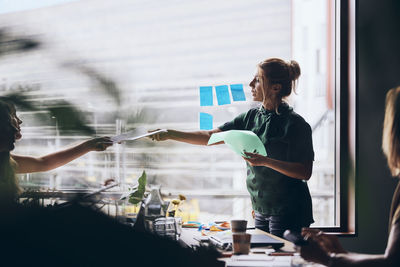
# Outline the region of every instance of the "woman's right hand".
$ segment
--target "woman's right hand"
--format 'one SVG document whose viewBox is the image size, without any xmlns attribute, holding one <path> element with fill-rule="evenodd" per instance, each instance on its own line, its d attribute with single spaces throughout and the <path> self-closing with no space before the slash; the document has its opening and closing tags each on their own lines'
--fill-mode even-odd
<svg viewBox="0 0 400 267">
<path fill-rule="evenodd" d="M 309 238 L 307 239 L 308 243 L 307 244 L 300 247 L 300 253 L 301 257 L 307 261 L 315 262 L 324 265 L 328 266 L 330 261 L 330 253 L 325 250 L 318 241 L 313 238 Z"/>
<path fill-rule="evenodd" d="M 329 263 L 331 253 L 348 253 L 341 245 L 337 237 L 333 235 L 328 235 L 317 229 L 303 228 L 301 233 L 308 242 L 308 244 L 304 246 L 301 246 L 300 252 L 301 256 L 306 260 L 315 262 L 326 265 Z"/>
<path fill-rule="evenodd" d="M 347 251 L 343 248 L 338 239 L 337 236 L 333 235 L 328 235 L 317 229 L 305 228 L 303 228 L 301 233 L 304 237 L 306 239 L 311 239 L 319 243 L 322 248 L 329 253 L 347 253 Z"/>
<path fill-rule="evenodd" d="M 167 132 L 162 132 L 156 133 L 153 135 L 147 137 L 154 141 L 164 141 L 170 139 L 171 135 L 169 130 L 165 131 Z M 149 133 L 160 130 L 161 129 L 154 129 L 156 130 L 151 130 L 147 132 Z"/>
<path fill-rule="evenodd" d="M 107 149 L 108 147 L 113 145 L 113 143 L 110 138 L 111 137 L 103 136 L 105 137 L 101 137 L 93 138 L 89 140 L 85 141 L 85 143 L 84 143 L 89 151 L 103 151 Z"/>
</svg>

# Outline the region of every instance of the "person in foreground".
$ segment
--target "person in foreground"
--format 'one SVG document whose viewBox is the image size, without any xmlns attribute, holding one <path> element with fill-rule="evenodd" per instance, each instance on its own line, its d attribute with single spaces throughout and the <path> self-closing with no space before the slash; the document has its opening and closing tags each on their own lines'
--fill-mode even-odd
<svg viewBox="0 0 400 267">
<path fill-rule="evenodd" d="M 69 148 L 46 155 L 38 157 L 36 157 L 12 154 L 10 153 L 15 147 L 14 145 L 15 141 L 21 139 L 22 137 L 20 126 L 22 122 L 16 114 L 16 110 L 14 105 L 5 99 L 0 98 L 0 104 L 2 111 L 1 121 L 2 129 L 0 152 L 0 161 L 7 164 L 2 164 L 2 166 L 10 166 L 6 168 L 2 167 L 2 172 L 6 172 L 0 179 L 0 187 L 7 185 L 9 190 L 13 191 L 13 194 L 18 195 L 21 190 L 13 173 L 31 173 L 51 170 L 64 165 L 77 158 L 91 151 L 103 151 L 114 143 L 107 137 L 101 137 L 88 140 Z M 11 168 L 13 174 L 11 176 Z"/>
<path fill-rule="evenodd" d="M 328 235 L 314 229 L 302 229 L 302 235 L 309 241 L 309 245 L 301 247 L 301 256 L 306 260 L 315 262 L 332 267 L 341 266 L 372 266 L 370 267 L 400 266 L 400 182 L 399 182 L 394 193 L 391 206 L 389 221 L 389 235 L 386 249 L 384 254 L 378 255 L 374 255 L 351 253 L 343 249 L 336 236 Z M 382 148 L 387 159 L 388 165 L 392 175 L 398 179 L 400 174 L 400 87 L 389 90 L 386 96 L 386 106 L 383 130 Z"/>
<path fill-rule="evenodd" d="M 148 232 L 138 231 L 127 225 L 101 212 L 91 202 L 80 203 L 73 201 L 70 205 L 41 207 L 34 201 L 27 204 L 15 202 L 17 184 L 15 178 L 13 161 L 10 157 L 9 151 L 13 149 L 16 136 L 19 132 L 18 125 L 12 122 L 8 104 L 0 100 L 0 234 L 1 238 L 0 247 L 1 254 L 0 261 L 0 266 L 91 266 L 101 267 L 110 266 L 167 266 L 182 267 L 186 266 L 201 267 L 205 266 L 216 267 L 225 266 L 224 262 L 216 260 L 220 255 L 217 251 L 211 248 L 201 247 L 194 249 L 182 246 L 176 241 L 160 237 Z"/>
<path fill-rule="evenodd" d="M 243 157 L 247 164 L 247 188 L 250 193 L 255 220 L 255 227 L 278 236 L 282 236 L 284 231 L 288 229 L 300 231 L 302 227 L 308 226 L 313 222 L 311 198 L 306 181 L 311 177 L 314 155 L 311 128 L 307 122 L 290 107 L 284 100 L 290 95 L 301 72 L 299 64 L 293 60 L 289 62 L 276 58 L 270 58 L 258 64 L 256 73 L 250 84 L 253 100 L 263 103 L 259 108 L 253 108 L 221 126 L 215 129 L 208 131 L 185 132 L 173 130 L 152 135 L 153 140 L 161 141 L 169 139 L 199 145 L 207 145 L 208 141 L 212 134 L 230 130 L 248 130 L 254 132 L 264 144 L 268 156 L 264 156 L 254 153 L 245 153 L 247 157 Z"/>
</svg>

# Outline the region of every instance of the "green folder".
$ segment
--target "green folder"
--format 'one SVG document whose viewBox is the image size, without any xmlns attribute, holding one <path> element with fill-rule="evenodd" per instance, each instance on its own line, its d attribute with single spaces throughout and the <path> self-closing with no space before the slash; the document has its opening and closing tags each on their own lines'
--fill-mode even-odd
<svg viewBox="0 0 400 267">
<path fill-rule="evenodd" d="M 209 140 L 207 145 L 209 145 L 223 141 L 231 149 L 239 155 L 245 157 L 247 156 L 243 153 L 246 152 L 256 153 L 264 156 L 268 156 L 267 155 L 265 148 L 263 144 L 257 135 L 251 131 L 241 130 L 229 130 L 231 131 L 226 131 L 212 134 Z"/>
</svg>

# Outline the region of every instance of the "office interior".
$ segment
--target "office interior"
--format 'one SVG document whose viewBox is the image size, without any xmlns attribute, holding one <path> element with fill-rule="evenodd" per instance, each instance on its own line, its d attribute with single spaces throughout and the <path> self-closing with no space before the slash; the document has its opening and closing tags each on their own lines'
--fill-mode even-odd
<svg viewBox="0 0 400 267">
<path fill-rule="evenodd" d="M 400 77 L 399 73 L 400 65 L 400 21 L 398 17 L 400 10 L 400 3 L 395 0 L 386 0 L 382 1 L 368 0 L 348 1 L 339 1 L 345 5 L 350 2 L 354 3 L 355 11 L 355 32 L 348 32 L 355 35 L 348 37 L 355 40 L 354 68 L 355 76 L 355 114 L 355 137 L 354 144 L 355 148 L 354 193 L 354 213 L 349 217 L 354 219 L 354 231 L 343 235 L 339 234 L 339 238 L 346 250 L 364 253 L 384 253 L 388 235 L 388 217 L 391 198 L 398 180 L 391 176 L 381 149 L 381 142 L 385 100 L 386 91 L 400 85 Z M 57 6 L 46 8 L 38 9 L 38 14 L 57 10 Z M 151 167 L 146 161 L 138 162 L 138 168 Z M 219 82 L 217 78 L 211 77 L 209 83 L 214 86 Z M 251 205 L 245 201 L 247 195 L 243 195 L 241 205 Z M 58 48 L 76 52 L 79 56 L 79 52 L 70 47 Z M 62 3 L 68 10 L 68 5 L 80 5 L 74 2 L 68 3 Z M 104 128 L 101 133 L 114 133 L 110 129 Z M 106 105 L 110 102 L 106 99 L 101 99 L 101 105 Z M 0 73 L 0 77 L 6 85 L 6 80 L 15 78 L 2 77 Z M 96 1 L 87 1 L 91 5 L 96 6 Z M 81 25 L 83 30 L 79 34 L 84 35 L 85 25 Z M 245 79 L 241 75 L 239 81 L 245 83 Z M 123 75 L 130 73 L 125 70 L 121 70 Z M 251 220 L 251 216 L 248 212 L 246 219 Z M 224 65 L 213 66 L 216 70 Z M 150 83 L 154 82 L 151 77 L 147 77 Z M 6 14 L 0 14 L 0 19 L 4 16 L 10 16 Z M 3 29 L 7 29 L 7 25 L 0 25 Z M 166 87 L 173 87 L 173 84 L 167 84 Z M 35 12 L 23 10 L 17 12 Z M 193 128 L 198 127 L 197 124 L 192 124 Z M 5 62 L 11 58 L 4 57 Z M 72 168 L 80 168 L 76 164 Z M 121 2 L 127 5 L 127 0 Z M 121 30 L 116 26 L 115 31 Z M 253 70 L 249 70 L 251 76 Z M 100 122 L 103 118 L 97 118 Z M 151 157 L 146 159 L 152 161 Z M 111 7 L 109 12 L 113 12 Z M 70 141 L 75 138 L 65 140 Z M 176 189 L 175 194 L 179 193 Z M 328 219 L 327 224 L 331 223 Z M 128 174 L 127 178 L 131 179 Z"/>
</svg>

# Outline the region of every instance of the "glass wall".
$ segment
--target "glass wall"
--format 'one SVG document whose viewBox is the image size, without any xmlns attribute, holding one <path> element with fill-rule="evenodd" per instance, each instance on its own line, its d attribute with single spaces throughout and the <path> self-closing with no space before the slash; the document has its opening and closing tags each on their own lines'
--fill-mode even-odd
<svg viewBox="0 0 400 267">
<path fill-rule="evenodd" d="M 295 95 L 289 99 L 290 105 L 312 125 L 315 152 L 314 173 L 309 183 L 314 205 L 315 226 L 334 226 L 334 99 L 328 98 L 335 94 L 330 81 L 334 75 L 331 66 L 330 27 L 328 1 L 284 0 L 182 1 L 85 0 L 68 3 L 62 5 L 0 15 L 0 26 L 8 39 L 31 38 L 41 43 L 37 48 L 24 52 L 13 51 L 12 46 L 7 53 L 0 55 L 0 90 L 5 93 L 22 88 L 31 101 L 39 105 L 59 105 L 60 101 L 68 101 L 84 112 L 86 121 L 95 129 L 97 135 L 113 135 L 130 130 L 140 134 L 152 129 L 171 128 L 182 130 L 199 130 L 199 112 L 212 114 L 214 129 L 257 104 L 252 101 L 248 84 L 254 75 L 257 62 L 270 57 L 298 60 L 303 70 Z M 93 152 L 51 172 L 21 175 L 21 184 L 27 188 L 64 190 L 62 189 L 98 188 L 105 179 L 114 178 L 123 183 L 134 184 L 144 169 L 148 175 L 148 183 L 161 185 L 162 192 L 167 195 L 185 194 L 188 199 L 182 209 L 184 218 L 206 222 L 236 217 L 251 220 L 251 206 L 245 183 L 246 171 L 245 162 L 225 146 L 203 147 L 168 141 L 156 143 L 146 139 L 114 145 L 105 152 Z M 42 118 L 43 111 L 27 112 L 21 111 L 23 139 L 16 145 L 15 154 L 42 155 L 90 137 L 78 133 L 66 134 L 59 129 L 57 116 Z M 199 86 L 243 84 L 247 101 L 200 108 Z"/>
</svg>

